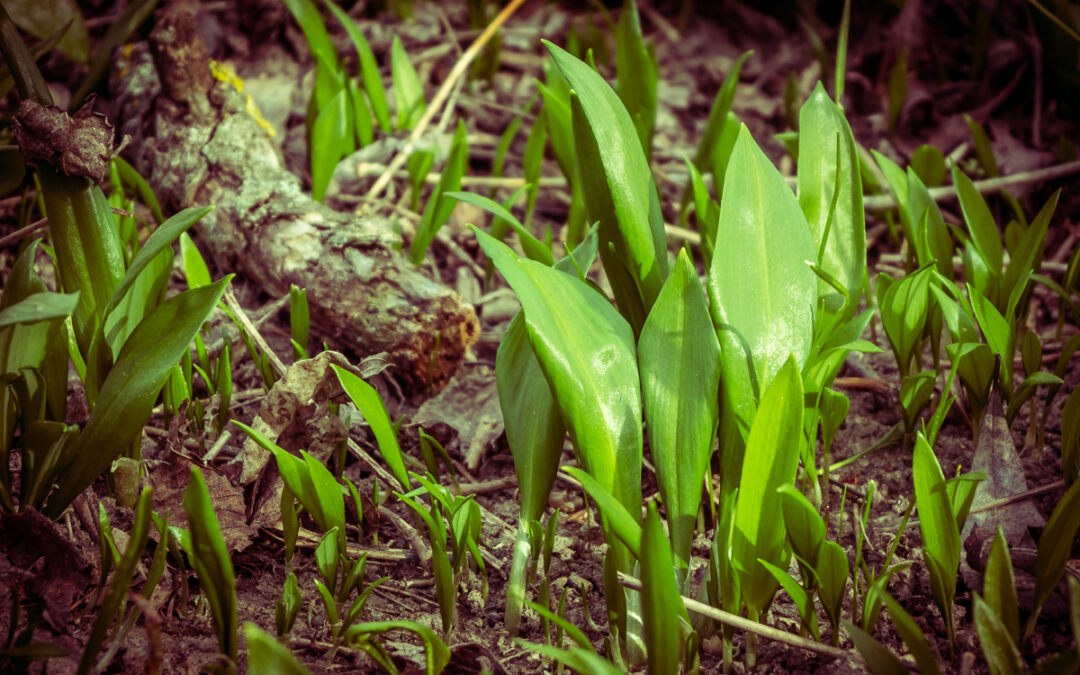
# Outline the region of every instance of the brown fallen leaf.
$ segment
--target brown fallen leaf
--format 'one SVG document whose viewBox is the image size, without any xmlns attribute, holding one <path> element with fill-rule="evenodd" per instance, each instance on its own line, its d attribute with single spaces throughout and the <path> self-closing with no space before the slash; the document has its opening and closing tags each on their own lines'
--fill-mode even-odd
<svg viewBox="0 0 1080 675">
<path fill-rule="evenodd" d="M 229 552 L 242 551 L 251 544 L 260 523 L 248 524 L 246 516 L 246 505 L 242 488 L 232 484 L 228 477 L 211 467 L 200 467 L 208 488 L 211 502 L 218 519 Z M 149 481 L 153 489 L 154 510 L 162 514 L 166 508 L 170 510 L 170 525 L 187 528 L 186 513 L 182 501 L 191 475 L 191 461 L 181 455 L 173 455 L 171 460 L 157 464 L 150 472 Z"/>
<path fill-rule="evenodd" d="M 999 524 L 1010 547 L 1035 547 L 1027 528 L 1045 526 L 1044 519 L 1030 500 L 1008 504 L 988 511 L 974 512 L 978 507 L 989 502 L 1027 491 L 1028 486 L 1012 436 L 1004 417 L 999 394 L 995 391 L 992 395 L 989 409 L 984 417 L 972 465 L 972 471 L 985 470 L 987 479 L 979 484 L 972 505 L 973 512 L 968 519 L 965 529 L 965 536 L 976 526 L 994 532 Z"/>
</svg>

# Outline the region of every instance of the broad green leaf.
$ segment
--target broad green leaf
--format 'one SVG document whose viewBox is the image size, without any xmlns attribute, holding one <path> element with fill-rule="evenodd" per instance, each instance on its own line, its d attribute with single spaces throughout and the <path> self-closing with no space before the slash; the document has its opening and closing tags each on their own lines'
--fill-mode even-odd
<svg viewBox="0 0 1080 675">
<path fill-rule="evenodd" d="M 345 29 L 356 48 L 362 82 L 369 99 L 376 120 L 380 128 L 385 133 L 392 131 L 388 105 L 377 62 L 366 38 L 352 19 L 332 0 L 324 0 L 326 5 Z"/>
<path fill-rule="evenodd" d="M 1080 387 L 1075 387 L 1068 397 L 1062 409 L 1061 418 L 1061 454 L 1062 470 L 1066 486 L 1071 487 L 1080 475 Z"/>
<path fill-rule="evenodd" d="M 382 398 L 374 388 L 358 376 L 347 370 L 335 365 L 334 369 L 343 388 L 363 416 L 374 434 L 381 454 L 394 476 L 400 483 L 403 490 L 407 491 L 411 489 L 411 484 L 394 428 Z"/>
<path fill-rule="evenodd" d="M 312 198 L 321 202 L 329 185 L 335 168 L 342 157 L 346 138 L 352 136 L 354 130 L 350 128 L 348 108 L 350 104 L 348 91 L 342 87 L 319 112 L 312 127 L 311 150 Z"/>
<path fill-rule="evenodd" d="M 555 63 L 572 88 L 571 103 L 575 144 L 589 219 L 600 223 L 600 253 L 620 310 L 637 333 L 668 274 L 665 237 L 657 190 L 633 123 L 615 92 L 592 68 L 555 45 L 544 41 Z"/>
<path fill-rule="evenodd" d="M 893 597 L 881 589 L 880 596 L 888 610 L 894 626 L 918 664 L 921 672 L 925 675 L 938 675 L 940 671 L 935 655 L 930 647 L 922 630 L 910 615 Z"/>
<path fill-rule="evenodd" d="M 1003 303 L 1012 296 L 1014 289 L 1030 273 L 1040 271 L 1045 249 L 1047 233 L 1051 218 L 1056 208 L 1061 191 L 1057 190 L 1047 201 L 1022 235 L 1019 245 L 1012 252 L 1012 258 L 1001 280 L 999 298 L 999 309 L 1004 309 Z"/>
<path fill-rule="evenodd" d="M 929 402 L 934 390 L 936 382 L 936 373 L 931 370 L 925 370 L 902 378 L 899 395 L 902 408 L 905 428 L 909 433 L 916 430 L 917 423 L 923 410 Z"/>
<path fill-rule="evenodd" d="M 946 162 L 945 157 L 941 150 L 934 146 L 925 144 L 918 147 L 912 154 L 910 166 L 923 183 L 929 187 L 936 187 L 943 184 L 946 174 Z"/>
<path fill-rule="evenodd" d="M 968 295 L 972 304 L 972 308 L 988 345 L 997 355 L 1001 356 L 1005 369 L 1011 372 L 1011 365 L 1013 353 L 1011 333 L 1008 319 L 1002 315 L 992 303 L 976 289 L 968 285 Z"/>
<path fill-rule="evenodd" d="M 886 291 L 880 305 L 880 311 L 882 323 L 895 355 L 902 376 L 906 376 L 913 356 L 919 344 L 924 330 L 929 308 L 929 285 L 932 267 L 926 267 L 890 285 Z"/>
<path fill-rule="evenodd" d="M 301 451 L 301 455 L 305 463 L 309 477 L 314 488 L 326 520 L 329 529 L 338 528 L 341 543 L 344 542 L 346 532 L 345 523 L 344 496 L 340 485 L 324 464 L 305 451 Z"/>
<path fill-rule="evenodd" d="M 1033 612 L 1025 633 L 1025 640 L 1029 636 L 1036 620 L 1043 605 L 1058 585 L 1065 570 L 1065 565 L 1077 536 L 1077 531 L 1080 526 L 1080 480 L 1073 483 L 1055 507 L 1039 539 L 1035 570 L 1035 584 Z"/>
<path fill-rule="evenodd" d="M 822 269 L 835 278 L 852 294 L 857 293 L 866 269 L 865 217 L 858 158 L 852 133 L 841 109 L 828 95 L 820 82 L 801 109 L 799 120 L 798 199 L 819 250 L 824 250 L 817 261 Z M 819 282 L 819 296 L 826 298 L 826 306 L 834 311 L 839 310 L 844 298 L 823 282 Z"/>
<path fill-rule="evenodd" d="M 79 451 L 62 475 L 43 512 L 51 518 L 58 518 L 66 507 L 138 437 L 152 410 L 153 405 L 172 368 L 218 302 L 231 279 L 230 275 L 208 286 L 189 290 L 167 300 L 157 307 L 137 326 L 123 346 L 99 393 L 96 405 L 79 439 Z"/>
<path fill-rule="evenodd" d="M 845 630 L 869 668 L 873 675 L 908 675 L 909 671 L 903 662 L 891 651 L 870 635 L 856 626 L 845 618 L 842 622 Z"/>
<path fill-rule="evenodd" d="M 391 67 L 393 87 L 397 105 L 397 128 L 412 130 L 423 115 L 426 109 L 423 87 L 418 75 L 405 49 L 399 36 L 395 34 L 392 41 L 391 52 Z"/>
<path fill-rule="evenodd" d="M 1001 526 L 999 526 L 992 544 L 984 576 L 983 594 L 987 604 L 999 619 L 1013 642 L 1018 644 L 1020 637 L 1019 608 L 1013 569 L 1008 546 Z"/>
<path fill-rule="evenodd" d="M 680 595 L 670 546 L 657 510 L 656 502 L 650 502 L 642 533 L 641 567 L 642 595 L 645 640 L 650 674 L 663 674 L 678 675 L 683 657 L 680 642 L 680 617 L 689 623 L 689 616 Z"/>
<path fill-rule="evenodd" d="M 530 342 L 556 401 L 582 467 L 627 509 L 635 523 L 640 519 L 642 442 L 641 399 L 633 332 L 629 324 L 601 294 L 579 279 L 531 260 L 519 260 L 507 246 L 473 227 L 482 248 L 521 300 Z M 616 616 L 621 634 L 626 635 L 625 592 L 619 587 L 615 571 L 633 571 L 629 553 L 609 529 L 605 534 L 610 548 L 605 559 L 605 592 L 610 612 Z"/>
<path fill-rule="evenodd" d="M 220 650 L 235 663 L 238 651 L 238 623 L 235 575 L 218 520 L 211 503 L 209 491 L 200 471 L 193 465 L 191 471 L 191 478 L 185 492 L 184 503 L 188 519 L 191 539 L 192 561 L 202 589 L 208 598 Z"/>
<path fill-rule="evenodd" d="M 952 610 L 960 557 L 961 541 L 956 521 L 945 486 L 945 480 L 934 452 L 920 432 L 916 438 L 913 459 L 913 474 L 920 526 L 933 595 L 945 620 L 947 630 L 951 643 L 953 634 L 954 619 Z"/>
<path fill-rule="evenodd" d="M 791 356 L 766 390 L 754 419 L 747 442 L 735 508 L 731 559 L 741 580 L 741 594 L 753 617 L 759 616 L 767 607 L 776 588 L 776 581 L 769 572 L 758 563 L 759 557 L 782 568 L 786 566 L 784 521 L 776 516 L 782 510 L 778 486 L 794 481 L 802 432 L 803 398 L 802 384 L 795 358 Z"/>
<path fill-rule="evenodd" d="M 974 623 L 991 675 L 1021 675 L 1027 672 L 1018 649 L 1008 629 L 993 609 L 978 593 L 974 593 Z"/>
<path fill-rule="evenodd" d="M 244 622 L 244 633 L 247 646 L 247 659 L 251 672 L 266 673 L 274 673 L 278 675 L 309 675 L 310 671 L 292 655 L 291 651 L 270 634 L 264 631 L 252 622 Z"/>
<path fill-rule="evenodd" d="M 638 355 L 647 429 L 658 482 L 666 513 L 676 562 L 683 571 L 687 568 L 706 473 L 712 453 L 718 420 L 717 396 L 720 373 L 720 348 L 708 314 L 707 299 L 689 256 L 682 250 L 674 267 L 643 327 L 638 344 Z"/>
<path fill-rule="evenodd" d="M 625 0 L 616 31 L 616 69 L 618 81 L 618 93 L 636 128 L 646 159 L 650 159 L 653 132 L 657 106 L 657 66 L 655 57 L 644 41 L 635 0 Z"/>
<path fill-rule="evenodd" d="M 953 274 L 952 256 L 953 252 L 953 242 L 940 210 L 926 187 L 916 173 L 909 167 L 907 171 L 907 183 L 908 214 L 913 235 L 919 265 L 924 266 L 936 261 L 937 270 L 946 278 L 952 278 Z"/>
<path fill-rule="evenodd" d="M 182 232 L 179 237 L 179 245 L 182 269 L 189 289 L 208 285 L 212 281 L 210 273 L 205 261 L 189 234 Z"/>
<path fill-rule="evenodd" d="M 507 440 L 513 455 L 520 493 L 521 521 L 538 520 L 546 509 L 549 495 L 558 467 L 566 431 L 559 414 L 559 410 L 531 346 L 525 324 L 524 315 L 519 313 L 510 323 L 500 344 L 496 357 L 496 375 L 500 404 L 505 422 Z"/>
<path fill-rule="evenodd" d="M 843 548 L 835 541 L 825 540 L 819 552 L 816 568 L 818 582 L 819 586 L 818 590 L 822 605 L 834 626 L 838 626 L 850 568 L 848 558 Z"/>
<path fill-rule="evenodd" d="M 748 427 L 753 415 L 754 402 L 792 354 L 799 369 L 808 359 L 812 338 L 818 280 L 806 263 L 817 257 L 810 229 L 795 197 L 775 167 L 757 145 L 744 125 L 733 150 L 726 178 L 716 241 L 724 243 L 714 253 L 708 280 L 712 316 L 723 351 L 723 388 L 742 424 Z"/>
<path fill-rule="evenodd" d="M 989 266 L 991 273 L 995 278 L 1001 275 L 1003 267 L 1003 250 L 1000 231 L 984 199 L 970 179 L 954 164 L 952 168 L 952 176 L 966 224 L 976 249 L 982 256 Z"/>
<path fill-rule="evenodd" d="M 820 548 L 825 539 L 825 523 L 810 501 L 792 484 L 784 483 L 777 488 L 780 498 L 785 527 L 795 555 L 811 567 L 816 567 Z"/>
<path fill-rule="evenodd" d="M 580 280 L 531 260 L 520 260 L 505 245 L 473 227 L 481 246 L 517 294 L 521 302 L 530 341 L 585 469 L 633 513 L 640 509 L 640 465 L 642 442 L 640 395 L 633 336 L 629 325 L 602 296 Z"/>
<path fill-rule="evenodd" d="M 124 296 L 140 277 L 141 272 L 154 262 L 164 250 L 169 249 L 169 258 L 171 262 L 171 244 L 180 234 L 184 233 L 206 214 L 213 210 L 213 206 L 188 208 L 174 215 L 154 230 L 132 260 L 122 280 L 113 293 L 103 313 L 105 322 L 109 320 L 109 315 L 124 300 Z"/>
<path fill-rule="evenodd" d="M 19 302 L 3 309 L 0 313 L 0 329 L 16 325 L 27 325 L 64 318 L 71 315 L 77 305 L 79 293 L 66 294 L 62 293 L 40 292 L 34 294 Z"/>
</svg>

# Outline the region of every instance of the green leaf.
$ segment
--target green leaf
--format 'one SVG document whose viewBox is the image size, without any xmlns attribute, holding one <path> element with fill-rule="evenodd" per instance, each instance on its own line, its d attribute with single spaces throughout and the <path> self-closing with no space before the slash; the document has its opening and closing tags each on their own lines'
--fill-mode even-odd
<svg viewBox="0 0 1080 675">
<path fill-rule="evenodd" d="M 41 39 L 46 39 L 55 33 L 70 20 L 75 20 L 59 40 L 58 49 L 74 61 L 85 65 L 89 59 L 89 38 L 88 31 L 78 4 L 73 0 L 12 0 L 7 3 L 7 8 L 16 24 L 21 28 Z"/>
<path fill-rule="evenodd" d="M 839 544 L 833 541 L 825 540 L 819 553 L 816 569 L 819 586 L 819 595 L 822 605 L 834 626 L 839 625 L 850 567 L 847 555 Z"/>
<path fill-rule="evenodd" d="M 350 128 L 348 107 L 350 103 L 348 91 L 342 87 L 329 101 L 326 106 L 320 109 L 312 127 L 311 150 L 312 198 L 321 202 L 325 196 L 336 166 L 342 157 L 347 137 L 351 137 L 354 131 Z"/>
<path fill-rule="evenodd" d="M 1075 541 L 1080 522 L 1080 480 L 1073 483 L 1055 507 L 1039 539 L 1035 570 L 1035 586 L 1032 616 L 1025 631 L 1025 640 L 1029 637 L 1043 605 L 1058 585 L 1065 570 L 1065 564 Z"/>
<path fill-rule="evenodd" d="M 1018 649 L 1008 629 L 993 609 L 978 593 L 974 593 L 974 623 L 991 675 L 1021 675 L 1027 672 Z"/>
<path fill-rule="evenodd" d="M 647 429 L 660 492 L 664 503 L 676 561 L 684 573 L 689 563 L 690 551 L 706 473 L 712 453 L 718 421 L 717 395 L 720 375 L 720 347 L 709 319 L 707 299 L 689 256 L 683 249 L 642 329 L 638 345 L 638 355 Z"/>
<path fill-rule="evenodd" d="M 311 672 L 282 644 L 270 634 L 264 631 L 252 622 L 244 622 L 244 632 L 247 648 L 248 665 L 252 673 L 274 673 L 278 675 L 307 675 Z"/>
<path fill-rule="evenodd" d="M 409 253 L 410 260 L 416 265 L 420 264 L 426 251 L 438 231 L 446 221 L 457 204 L 457 200 L 445 196 L 445 193 L 457 191 L 461 186 L 461 180 L 468 162 L 468 146 L 465 125 L 460 119 L 454 135 L 449 155 L 438 184 L 429 198 L 410 246 Z"/>
<path fill-rule="evenodd" d="M 824 521 L 812 504 L 793 484 L 784 483 L 777 488 L 780 498 L 785 527 L 795 555 L 811 567 L 816 567 L 818 554 L 825 537 L 826 530 Z"/>
<path fill-rule="evenodd" d="M 856 626 L 845 618 L 842 622 L 845 630 L 869 668 L 873 675 L 908 675 L 909 671 L 903 662 L 891 651 L 870 635 Z"/>
<path fill-rule="evenodd" d="M 324 0 L 326 5 L 345 29 L 356 47 L 362 81 L 373 111 L 376 120 L 381 130 L 385 133 L 392 132 L 388 105 L 377 62 L 366 38 L 346 12 L 331 0 Z"/>
<path fill-rule="evenodd" d="M 381 455 L 404 491 L 411 490 L 411 483 L 404 463 L 404 459 L 385 405 L 381 397 L 374 388 L 358 376 L 338 366 L 333 367 L 343 388 L 368 423 L 376 439 Z"/>
<path fill-rule="evenodd" d="M 924 144 L 915 149 L 911 158 L 910 166 L 915 173 L 926 186 L 935 187 L 942 185 L 946 175 L 946 162 L 945 157 L 941 150 L 932 145 Z"/>
<path fill-rule="evenodd" d="M 984 576 L 983 592 L 986 603 L 998 618 L 1013 642 L 1018 644 L 1020 637 L 1019 610 L 1013 569 L 1008 547 L 1001 526 L 999 526 L 992 544 Z"/>
<path fill-rule="evenodd" d="M 956 521 L 945 486 L 945 480 L 936 456 L 924 437 L 919 433 L 916 439 L 913 458 L 913 473 L 916 500 L 926 559 L 934 598 L 945 620 L 948 635 L 952 643 L 954 620 L 952 610 L 959 564 L 961 543 Z"/>
<path fill-rule="evenodd" d="M 689 623 L 689 617 L 679 593 L 670 546 L 660 519 L 655 502 L 650 502 L 643 528 L 641 558 L 642 602 L 644 613 L 644 630 L 650 675 L 678 675 L 682 658 L 680 639 L 679 617 Z"/>
<path fill-rule="evenodd" d="M 976 249 L 986 262 L 994 278 L 1001 276 L 1003 266 L 1003 250 L 1000 231 L 985 201 L 971 180 L 954 164 L 952 168 L 952 176 L 966 224 Z"/>
<path fill-rule="evenodd" d="M 668 274 L 665 235 L 657 190 L 633 122 L 615 92 L 592 68 L 555 45 L 544 41 L 555 63 L 572 88 L 571 102 L 574 138 L 589 220 L 599 221 L 600 251 L 620 311 L 627 317 L 635 332 L 639 331 Z"/>
<path fill-rule="evenodd" d="M 769 572 L 758 563 L 759 558 L 783 568 L 786 562 L 784 521 L 776 517 L 781 509 L 779 486 L 794 481 L 802 432 L 803 396 L 801 379 L 795 357 L 791 356 L 766 390 L 754 419 L 747 442 L 735 508 L 732 548 L 732 562 L 741 580 L 741 594 L 753 617 L 757 617 L 766 609 L 776 588 L 776 581 Z"/>
<path fill-rule="evenodd" d="M 317 63 L 320 58 L 337 69 L 338 65 L 336 49 L 335 49 L 316 6 L 311 0 L 283 0 L 286 6 L 300 25 L 313 57 Z"/>
<path fill-rule="evenodd" d="M 861 285 L 866 266 L 865 216 L 857 152 L 853 135 L 841 109 L 828 95 L 820 82 L 801 109 L 799 119 L 798 200 L 821 254 L 816 260 L 823 270 L 839 281 L 851 293 L 855 293 Z M 826 308 L 837 311 L 845 299 L 820 281 L 818 295 L 826 299 Z"/>
<path fill-rule="evenodd" d="M 894 626 L 918 664 L 920 671 L 925 675 L 937 675 L 941 672 L 935 656 L 921 629 L 910 615 L 893 597 L 883 590 L 879 594 L 889 612 Z"/>
<path fill-rule="evenodd" d="M 144 269 L 163 251 L 171 247 L 172 242 L 181 234 L 185 232 L 206 214 L 213 210 L 213 206 L 188 208 L 174 215 L 154 230 L 132 260 L 121 282 L 114 292 L 102 315 L 107 323 L 110 314 L 122 301 L 126 293 L 136 281 Z"/>
<path fill-rule="evenodd" d="M 123 617 L 131 582 L 148 540 L 151 517 L 152 500 L 150 487 L 146 487 L 141 493 L 135 513 L 135 520 L 129 534 L 128 543 L 123 555 L 119 560 L 108 589 L 97 612 L 97 616 L 80 660 L 77 672 L 81 675 L 91 672 L 103 642 L 114 619 Z"/>
<path fill-rule="evenodd" d="M 628 324 L 602 296 L 580 280 L 534 261 L 518 259 L 509 248 L 478 229 L 473 228 L 483 250 L 493 261 L 520 299 L 531 344 L 551 389 L 584 468 L 633 513 L 640 508 L 640 466 L 642 442 L 640 396 L 633 335 Z"/>
<path fill-rule="evenodd" d="M 449 662 L 451 654 L 449 649 L 432 629 L 418 622 L 403 620 L 360 623 L 349 628 L 347 632 L 348 641 L 354 641 L 362 636 L 373 635 L 379 635 L 391 630 L 404 630 L 412 632 L 418 636 L 422 642 L 427 659 L 425 669 L 425 675 L 439 675 Z"/>
<path fill-rule="evenodd" d="M 529 258 L 550 266 L 554 264 L 554 258 L 549 247 L 536 239 L 510 211 L 492 199 L 474 193 L 458 191 L 447 191 L 444 196 L 462 201 L 487 211 L 498 218 L 505 220 L 518 235 L 523 252 Z"/>
<path fill-rule="evenodd" d="M 232 276 L 230 275 L 213 284 L 181 293 L 158 305 L 135 329 L 125 343 L 103 384 L 91 416 L 79 439 L 79 450 L 71 464 L 65 470 L 42 512 L 52 518 L 58 518 L 69 504 L 137 438 L 150 415 L 153 405 L 171 370 L 220 299 Z"/>
<path fill-rule="evenodd" d="M 902 378 L 907 375 L 912 359 L 920 342 L 925 326 L 929 310 L 929 289 L 932 267 L 925 267 L 917 272 L 909 275 L 889 286 L 880 304 L 880 311 L 882 323 L 895 355 Z"/>
<path fill-rule="evenodd" d="M 324 464 L 305 451 L 300 452 L 306 466 L 307 472 L 325 518 L 327 531 L 336 527 L 339 533 L 340 543 L 344 543 L 346 531 L 345 524 L 344 497 L 341 486 Z"/>
<path fill-rule="evenodd" d="M 200 252 L 189 235 L 185 232 L 179 235 L 179 245 L 182 269 L 189 289 L 207 285 L 211 283 L 211 276 L 207 265 Z"/>
<path fill-rule="evenodd" d="M 399 36 L 395 34 L 392 41 L 391 52 L 391 68 L 393 87 L 397 105 L 397 128 L 412 130 L 424 113 L 427 105 L 425 101 L 422 84 L 416 71 L 403 45 Z"/>
<path fill-rule="evenodd" d="M 218 520 L 211 503 L 208 488 L 198 468 L 193 465 L 191 469 L 191 477 L 184 496 L 184 504 L 188 519 L 191 539 L 192 563 L 211 610 L 220 649 L 232 662 L 236 662 L 238 650 L 238 623 L 235 576 Z"/>
<path fill-rule="evenodd" d="M 806 263 L 817 258 L 811 232 L 795 196 L 770 160 L 762 153 L 744 124 L 734 148 L 724 186 L 725 197 L 721 203 L 716 242 L 724 242 L 714 253 L 708 280 L 712 316 L 722 348 L 722 384 L 741 425 L 748 429 L 758 395 L 764 391 L 791 354 L 800 369 L 809 357 L 812 338 L 818 280 Z"/>
<path fill-rule="evenodd" d="M 578 467 L 562 467 L 562 471 L 582 484 L 585 491 L 597 504 L 603 517 L 605 529 L 610 531 L 631 550 L 634 556 L 640 558 L 642 546 L 642 531 L 638 516 L 623 504 L 598 480 Z"/>
<path fill-rule="evenodd" d="M 45 292 L 38 292 L 0 311 L 0 329 L 18 325 L 28 325 L 60 319 L 70 316 L 78 303 L 79 292 L 69 294 Z"/>
<path fill-rule="evenodd" d="M 525 324 L 524 315 L 519 313 L 511 322 L 505 333 L 496 355 L 496 374 L 500 404 L 506 424 L 507 439 L 512 452 L 520 490 L 521 517 L 523 521 L 539 519 L 547 507 L 548 497 L 558 466 L 566 431 L 559 416 L 559 411 L 539 363 L 532 350 Z"/>
<path fill-rule="evenodd" d="M 813 602 L 813 596 L 785 571 L 767 561 L 759 559 L 759 563 L 767 569 L 784 589 L 791 598 L 798 610 L 804 626 L 816 640 L 820 640 L 820 632 L 818 624 L 816 609 Z"/>
<path fill-rule="evenodd" d="M 653 132 L 657 106 L 657 64 L 654 56 L 646 45 L 642 33 L 636 3 L 632 0 L 626 0 L 616 30 L 616 69 L 618 80 L 618 93 L 636 128 L 646 159 L 650 158 Z"/>
</svg>

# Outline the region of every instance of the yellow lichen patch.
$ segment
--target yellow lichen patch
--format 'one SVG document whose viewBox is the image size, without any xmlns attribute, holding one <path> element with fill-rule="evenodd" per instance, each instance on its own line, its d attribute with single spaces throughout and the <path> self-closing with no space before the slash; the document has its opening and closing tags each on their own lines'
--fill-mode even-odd
<svg viewBox="0 0 1080 675">
<path fill-rule="evenodd" d="M 232 84 L 239 93 L 243 93 L 244 82 L 228 64 L 210 59 L 211 74 L 220 81 Z M 270 138 L 276 137 L 276 132 L 272 125 L 266 120 L 250 95 L 245 95 L 245 109 L 267 133 Z"/>
</svg>

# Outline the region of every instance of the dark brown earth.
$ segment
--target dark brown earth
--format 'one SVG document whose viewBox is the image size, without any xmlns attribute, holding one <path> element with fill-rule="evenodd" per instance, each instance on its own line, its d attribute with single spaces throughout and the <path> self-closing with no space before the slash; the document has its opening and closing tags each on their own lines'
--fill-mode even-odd
<svg viewBox="0 0 1080 675">
<path fill-rule="evenodd" d="M 981 2 L 908 1 L 853 8 L 845 108 L 858 142 L 906 164 L 915 148 L 928 142 L 948 154 L 967 143 L 959 158 L 972 167 L 971 137 L 961 113 L 969 113 L 990 130 L 1002 174 L 1017 174 L 1075 158 L 1077 101 L 1076 45 L 1054 33 L 1031 3 L 986 10 Z M 841 3 L 775 1 L 764 5 L 700 2 L 694 13 L 680 16 L 678 2 L 642 3 L 642 27 L 656 45 L 662 84 L 653 164 L 668 222 L 676 222 L 685 171 L 682 156 L 693 152 L 716 90 L 739 54 L 755 49 L 743 72 L 733 108 L 786 175 L 794 164 L 774 134 L 792 129 L 786 86 L 796 86 L 795 108 L 818 79 L 830 80 Z M 476 575 L 466 575 L 458 596 L 458 620 L 447 640 L 454 654 L 445 673 L 530 673 L 553 669 L 510 637 L 504 628 L 505 586 L 518 509 L 516 483 L 494 396 L 494 353 L 515 307 L 506 294 L 478 307 L 481 335 L 443 394 L 396 382 L 391 370 L 375 378 L 393 419 L 405 418 L 400 436 L 406 452 L 416 458 L 419 427 L 446 444 L 458 481 L 484 508 L 483 544 L 488 555 L 489 591 L 484 598 Z M 72 672 L 96 615 L 98 555 L 94 518 L 99 499 L 119 531 L 130 527 L 131 511 L 117 506 L 101 482 L 57 526 L 34 516 L 4 517 L 0 523 L 0 638 L 26 626 L 27 609 L 10 625 L 15 597 L 44 609 L 34 640 L 60 645 L 74 656 L 49 660 L 48 672 Z M 283 5 L 270 1 L 230 0 L 203 5 L 200 24 L 211 58 L 229 63 L 247 83 L 269 122 L 282 125 L 281 144 L 288 167 L 307 176 L 303 121 L 311 79 L 300 79 L 311 65 L 305 41 Z M 585 3 L 531 3 L 512 17 L 503 39 L 500 67 L 492 80 L 472 83 L 455 99 L 447 129 L 461 117 L 473 135 L 470 175 L 489 176 L 494 144 L 515 115 L 528 116 L 511 150 L 506 176 L 520 176 L 525 137 L 535 115 L 532 78 L 541 76 L 541 37 L 563 45 L 572 29 L 583 40 L 614 48 L 601 17 Z M 236 570 L 240 619 L 271 630 L 286 571 L 279 520 L 256 513 L 249 522 L 254 490 L 239 485 L 241 437 L 236 432 L 204 469 Z M 193 573 L 173 562 L 109 667 L 109 672 L 145 672 L 160 653 L 159 673 L 206 671 L 219 656 L 211 619 Z M 836 471 L 829 532 L 854 558 L 854 507 L 861 513 L 869 486 L 875 485 L 864 552 L 871 565 L 879 567 L 913 495 L 910 450 L 896 443 Z M 601 647 L 606 634 L 601 574 L 603 538 L 578 489 L 560 478 L 549 501 L 559 514 L 550 578 L 553 598 L 566 590 L 566 617 Z M 956 596 L 957 648 L 951 655 L 923 562 L 920 532 L 911 522 L 902 534 L 895 561 L 913 562 L 887 586 L 928 636 L 947 672 L 988 672 L 971 617 L 973 592 L 981 591 L 979 531 L 970 540 Z M 369 553 L 367 581 L 389 577 L 371 596 L 361 620 L 409 619 L 440 626 L 432 576 L 393 520 L 369 510 L 349 540 Z M 429 99 L 471 38 L 463 2 L 416 2 L 414 18 L 403 21 L 374 2 L 353 9 L 381 61 L 388 55 L 391 36 L 399 34 L 416 62 Z M 832 449 L 836 461 L 872 446 L 900 420 L 897 370 L 877 320 L 871 337 L 886 350 L 846 365 L 838 385 L 853 405 Z M 182 492 L 190 469 L 217 438 L 156 416 L 143 444 L 157 508 L 182 526 Z M 1029 500 L 1045 519 L 1061 497 L 1061 405 L 1080 378 L 1074 359 L 1048 415 L 1044 448 L 1031 447 L 1026 406 L 1011 430 L 984 434 L 983 443 L 1015 443 L 1027 488 L 1049 487 Z M 356 650 L 340 649 L 330 661 L 329 629 L 315 589 L 314 533 L 308 533 L 294 564 L 305 600 L 288 646 L 312 672 L 369 672 L 375 664 Z M 438 279 L 475 303 L 483 282 L 473 272 L 485 262 L 465 224 L 486 218 L 461 206 L 433 247 L 426 268 Z M 1013 191 L 1030 214 L 1057 188 L 1065 188 L 1047 240 L 1048 274 L 1058 279 L 1076 244 L 1080 191 L 1071 179 L 1032 182 Z M 763 639 L 757 648 L 759 673 L 846 672 L 862 669 L 855 659 L 837 661 Z M 948 416 L 934 449 L 947 476 L 971 470 L 977 452 L 962 400 Z M 1024 656 L 1028 668 L 1072 645 L 1067 601 L 1055 593 Z M 259 330 L 282 359 L 290 357 L 288 311 L 248 279 L 234 280 L 241 303 L 253 314 L 273 305 Z M 1041 336 L 1047 369 L 1076 325 L 1069 322 L 1058 332 L 1058 300 L 1039 289 L 1027 324 Z M 240 343 L 234 346 L 234 417 L 249 423 L 264 401 L 259 376 Z M 871 274 L 900 264 L 880 213 L 868 215 Z M 906 103 L 893 132 L 888 123 L 890 72 L 902 53 L 908 61 Z M 1033 549 L 1041 530 L 1031 527 L 1027 546 L 1013 546 L 1022 606 L 1031 607 Z M 391 632 L 383 642 L 404 672 L 422 672 L 422 653 L 413 637 Z M 536 221 L 557 227 L 566 220 L 566 189 L 541 189 Z M 370 170 L 359 179 L 343 180 L 328 204 L 351 209 L 378 175 Z M 62 56 L 43 61 L 49 83 L 69 94 L 82 78 Z M 83 6 L 97 41 L 121 4 L 100 0 Z M 789 632 L 798 631 L 798 614 L 781 592 L 766 621 Z M 374 483 L 370 467 L 350 456 L 344 473 L 369 495 Z M 292 446 L 310 448 L 319 433 L 301 419 L 286 430 Z M 884 615 L 874 635 L 898 654 L 906 648 Z M 719 641 L 705 639 L 702 672 L 719 670 Z M 527 612 L 520 637 L 544 642 L 538 616 Z M 0 202 L 0 237 L 14 224 L 17 202 Z M 351 435 L 367 452 L 379 456 L 367 427 L 354 424 Z M 388 143 L 362 160 L 384 165 L 394 147 Z M 1008 206 L 996 196 L 989 201 L 999 222 L 1008 218 Z M 961 223 L 956 202 L 941 203 L 948 222 Z M 657 493 L 654 476 L 646 470 L 644 493 L 651 500 Z M 736 672 L 742 672 L 743 635 L 736 633 Z M 694 550 L 704 563 L 711 529 Z M 390 194 L 405 196 L 407 179 L 396 179 Z M 0 265 L 9 268 L 15 249 L 0 250 Z M 552 158 L 546 160 L 544 176 L 561 176 Z M 109 91 L 104 89 L 98 107 L 109 111 Z M 1075 545 L 1069 574 L 1080 574 Z M 410 520 L 406 506 L 386 507 Z M 609 56 L 596 53 L 603 73 Z M 821 614 L 823 640 L 832 638 Z M 16 668 L 0 657 L 0 670 Z M 149 21 L 135 38 L 146 39 Z M 855 653 L 846 636 L 839 645 Z"/>
</svg>

